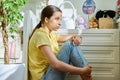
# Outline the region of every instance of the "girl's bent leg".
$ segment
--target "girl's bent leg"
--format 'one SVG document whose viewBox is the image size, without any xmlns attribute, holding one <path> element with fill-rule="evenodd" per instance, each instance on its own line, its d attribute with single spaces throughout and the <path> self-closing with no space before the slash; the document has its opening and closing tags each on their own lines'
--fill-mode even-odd
<svg viewBox="0 0 120 80">
<path fill-rule="evenodd" d="M 88 63 L 82 53 L 80 49 L 80 46 L 74 46 L 72 42 L 73 41 L 68 40 L 70 41 L 68 41 L 64 44 L 63 45 L 60 50 L 57 56 L 58 59 L 66 63 L 70 64 L 71 63 L 75 66 L 82 67 L 88 65 Z M 49 67 L 47 71 L 43 77 L 42 80 L 64 80 L 65 77 L 67 73 L 59 71 L 54 69 L 50 66 Z"/>
<path fill-rule="evenodd" d="M 54 69 L 50 66 L 49 66 L 45 74 L 44 75 L 41 80 L 64 80 L 65 77 L 67 73 L 59 71 Z M 58 59 L 64 62 L 69 64 L 70 62 L 69 56 L 71 51 L 70 49 L 71 48 L 67 46 L 70 44 L 70 41 L 68 41 L 64 43 L 57 56 Z M 51 76 L 52 76 L 52 77 L 51 78 Z"/>
<path fill-rule="evenodd" d="M 82 52 L 82 49 L 81 51 L 80 46 L 74 46 L 70 55 L 70 60 L 73 65 L 79 67 L 83 67 L 88 65 L 88 63 Z"/>
<path fill-rule="evenodd" d="M 39 80 L 64 80 L 64 78 L 66 75 L 66 73 L 53 69 L 50 65 L 47 70 L 47 71 L 42 78 L 42 79 Z"/>
<path fill-rule="evenodd" d="M 70 40 L 66 42 L 62 47 L 57 57 L 58 59 L 67 63 L 71 63 L 75 66 L 79 67 L 83 67 L 88 65 L 88 63 L 83 54 L 80 48 L 80 46 L 74 46 L 72 41 Z"/>
</svg>

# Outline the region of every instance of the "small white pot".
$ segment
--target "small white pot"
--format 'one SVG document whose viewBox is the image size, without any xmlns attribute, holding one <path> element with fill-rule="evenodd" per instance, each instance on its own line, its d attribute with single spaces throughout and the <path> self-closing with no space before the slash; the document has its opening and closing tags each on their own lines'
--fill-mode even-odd
<svg viewBox="0 0 120 80">
<path fill-rule="evenodd" d="M 25 71 L 24 73 L 25 69 L 25 65 L 23 64 L 0 64 L 0 80 L 24 80 L 24 75 Z"/>
</svg>

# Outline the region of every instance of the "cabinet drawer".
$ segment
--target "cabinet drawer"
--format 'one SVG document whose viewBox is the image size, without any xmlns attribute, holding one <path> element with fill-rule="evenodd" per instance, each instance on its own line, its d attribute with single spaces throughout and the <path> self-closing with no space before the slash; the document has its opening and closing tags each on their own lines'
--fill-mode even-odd
<svg viewBox="0 0 120 80">
<path fill-rule="evenodd" d="M 101 29 L 103 30 L 99 29 L 101 30 L 84 30 L 81 35 L 82 35 L 83 39 L 81 40 L 83 41 L 82 45 L 98 45 L 111 46 L 119 46 L 119 31 L 117 30 L 105 30 Z"/>
<path fill-rule="evenodd" d="M 91 46 L 81 46 L 81 48 L 84 54 L 88 61 L 89 62 L 94 62 L 107 63 L 119 63 L 119 57 L 120 59 L 119 55 L 120 57 L 119 52 L 119 47 L 105 47 Z"/>
<path fill-rule="evenodd" d="M 119 69 L 120 65 L 118 64 L 98 64 L 94 63 L 96 64 L 90 64 L 92 67 L 92 72 L 93 80 L 119 80 L 119 73 L 120 75 Z M 69 74 L 66 78 L 65 80 L 81 80 L 80 76 L 78 75 L 73 75 Z"/>
<path fill-rule="evenodd" d="M 76 30 L 67 30 L 61 29 L 63 30 L 58 30 L 58 33 L 63 34 L 67 34 L 72 35 L 77 34 L 81 36 L 82 36 L 82 44 L 80 45 L 98 45 L 111 46 L 109 45 L 114 46 L 119 46 L 119 30 L 115 29 L 92 29 L 80 30 L 82 31 L 78 30 L 80 31 Z"/>
<path fill-rule="evenodd" d="M 93 80 L 119 80 L 120 68 L 119 70 L 120 65 L 118 64 L 98 64 L 94 63 L 96 64 L 91 64 L 91 65 L 93 69 L 93 73 L 92 71 L 93 76 Z"/>
</svg>

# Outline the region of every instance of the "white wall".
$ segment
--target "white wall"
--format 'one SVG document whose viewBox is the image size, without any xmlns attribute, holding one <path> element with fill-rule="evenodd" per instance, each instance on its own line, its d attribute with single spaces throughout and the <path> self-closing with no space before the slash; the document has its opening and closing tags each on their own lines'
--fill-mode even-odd
<svg viewBox="0 0 120 80">
<path fill-rule="evenodd" d="M 101 9 L 102 10 L 110 10 L 108 9 L 112 10 L 116 10 L 117 0 L 92 0 L 94 1 L 96 5 L 96 9 L 94 13 L 90 15 L 90 17 L 94 15 L 95 15 L 96 12 Z M 83 4 L 86 0 L 64 0 L 67 1 L 71 1 L 77 10 L 78 15 L 82 15 L 85 19 L 88 19 L 88 15 L 87 15 L 82 12 L 82 8 Z"/>
<path fill-rule="evenodd" d="M 89 16 L 90 17 L 96 14 L 97 11 L 101 9 L 102 10 L 110 10 L 108 9 L 112 10 L 116 10 L 117 0 L 92 0 L 94 1 L 96 5 L 96 9 L 94 13 Z M 29 0 L 31 1 L 27 4 L 25 9 L 32 9 L 32 11 L 37 15 L 35 16 L 40 17 L 38 15 L 40 14 L 37 14 L 40 10 L 35 9 L 37 8 L 40 9 L 39 5 L 40 6 L 41 5 L 40 2 L 46 1 L 44 0 Z M 63 0 L 66 1 L 71 1 L 77 10 L 78 15 L 82 15 L 85 19 L 88 19 L 88 15 L 83 13 L 82 9 L 83 3 L 87 0 Z M 56 1 L 54 0 L 53 0 L 54 2 Z M 58 0 L 57 1 L 58 3 Z"/>
</svg>

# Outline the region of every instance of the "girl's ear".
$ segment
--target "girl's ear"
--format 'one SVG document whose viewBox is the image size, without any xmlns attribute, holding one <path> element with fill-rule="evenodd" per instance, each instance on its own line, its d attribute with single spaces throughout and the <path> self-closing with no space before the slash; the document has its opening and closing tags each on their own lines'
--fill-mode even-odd
<svg viewBox="0 0 120 80">
<path fill-rule="evenodd" d="M 49 20 L 46 16 L 45 18 L 45 23 L 48 23 L 48 19 Z"/>
</svg>

